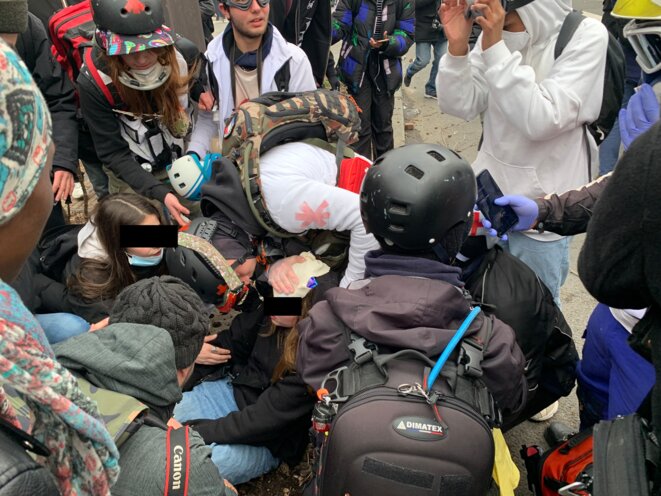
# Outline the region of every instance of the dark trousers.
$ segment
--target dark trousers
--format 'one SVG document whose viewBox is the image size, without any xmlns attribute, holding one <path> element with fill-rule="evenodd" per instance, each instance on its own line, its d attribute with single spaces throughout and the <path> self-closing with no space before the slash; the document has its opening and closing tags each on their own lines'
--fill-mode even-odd
<svg viewBox="0 0 661 496">
<path fill-rule="evenodd" d="M 373 159 L 394 148 L 392 120 L 394 108 L 394 94 L 389 94 L 385 89 L 385 81 L 381 82 L 377 77 L 378 85 L 366 74 L 362 85 L 357 94 L 353 95 L 356 102 L 362 111 L 360 115 L 361 119 L 361 128 L 358 142 L 352 146 L 356 152 L 368 158 Z"/>
</svg>

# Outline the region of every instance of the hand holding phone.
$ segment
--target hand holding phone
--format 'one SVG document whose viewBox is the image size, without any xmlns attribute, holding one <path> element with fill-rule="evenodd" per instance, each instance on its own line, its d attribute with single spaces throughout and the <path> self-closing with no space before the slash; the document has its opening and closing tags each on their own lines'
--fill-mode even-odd
<svg viewBox="0 0 661 496">
<path fill-rule="evenodd" d="M 500 206 L 493 202 L 504 195 L 487 169 L 484 169 L 476 178 L 477 182 L 478 196 L 477 203 L 478 207 L 491 224 L 491 227 L 496 230 L 499 237 L 501 237 L 519 222 L 519 218 L 511 206 Z"/>
</svg>

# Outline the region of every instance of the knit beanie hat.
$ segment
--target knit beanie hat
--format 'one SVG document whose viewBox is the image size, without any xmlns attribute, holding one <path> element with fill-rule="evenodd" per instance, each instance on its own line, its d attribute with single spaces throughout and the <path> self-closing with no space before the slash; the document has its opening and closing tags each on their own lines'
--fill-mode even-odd
<svg viewBox="0 0 661 496">
<path fill-rule="evenodd" d="M 189 286 L 179 279 L 171 276 L 160 276 L 141 280 L 124 289 L 117 297 L 110 312 L 109 324 L 121 323 L 150 324 L 168 331 L 172 339 L 174 346 L 176 367 L 180 370 L 188 367 L 195 361 L 201 349 L 209 328 L 209 318 L 202 300 Z"/>
<path fill-rule="evenodd" d="M 35 84 L 28 70 L 14 50 L 0 39 L 0 225 L 4 224 L 19 212 L 32 193 L 47 162 L 51 138 L 51 123 L 50 114 L 41 92 Z M 3 10 L 4 5 L 24 3 L 0 1 L 0 26 L 7 22 L 8 17 Z"/>
<path fill-rule="evenodd" d="M 27 30 L 28 22 L 28 0 L 0 0 L 0 33 L 22 33 Z"/>
</svg>

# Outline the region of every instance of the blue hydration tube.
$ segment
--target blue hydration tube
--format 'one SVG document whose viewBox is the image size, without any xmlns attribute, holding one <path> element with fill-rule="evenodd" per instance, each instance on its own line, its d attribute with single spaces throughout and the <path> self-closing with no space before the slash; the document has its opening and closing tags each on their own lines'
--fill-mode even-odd
<svg viewBox="0 0 661 496">
<path fill-rule="evenodd" d="M 463 337 L 468 328 L 481 310 L 477 305 L 469 314 L 454 335 L 440 356 L 429 375 L 427 381 L 426 389 L 429 391 L 437 378 L 450 355 L 456 347 Z"/>
</svg>

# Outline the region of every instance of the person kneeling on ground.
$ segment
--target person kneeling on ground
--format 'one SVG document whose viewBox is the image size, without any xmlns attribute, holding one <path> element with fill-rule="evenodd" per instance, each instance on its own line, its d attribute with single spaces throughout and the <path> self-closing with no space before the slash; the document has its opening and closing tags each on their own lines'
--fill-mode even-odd
<svg viewBox="0 0 661 496">
<path fill-rule="evenodd" d="M 207 344 L 229 350 L 231 354 L 230 368 L 222 379 L 213 381 L 206 379 L 185 395 L 175 409 L 175 418 L 190 425 L 202 435 L 207 443 L 212 443 L 213 459 L 221 472 L 234 484 L 240 484 L 276 468 L 281 460 L 293 466 L 300 461 L 307 448 L 311 414 L 315 400 L 297 372 L 295 365 L 298 342 L 297 323 L 302 316 L 264 316 L 264 306 L 254 293 L 253 304 L 243 304 L 243 313 L 234 320 L 229 331 L 218 334 Z M 300 282 L 292 295 L 285 295 L 274 290 L 274 296 L 292 296 L 303 298 L 302 307 L 303 315 L 322 293 L 322 287 L 311 290 L 318 283 L 317 279 L 329 272 L 329 267 L 316 259 L 311 253 L 303 253 L 303 262 L 293 264 L 293 268 Z M 239 325 L 244 315 L 256 325 L 251 326 Z M 326 283 L 319 280 L 320 286 Z"/>
<path fill-rule="evenodd" d="M 365 281 L 355 282 L 347 288 L 332 288 L 299 325 L 301 337 L 296 370 L 311 387 L 318 389 L 326 375 L 349 360 L 349 351 L 343 338 L 346 327 L 373 343 L 394 350 L 410 348 L 436 358 L 444 349 L 471 309 L 470 300 L 460 279 L 461 269 L 452 265 L 470 230 L 476 196 L 475 177 L 469 164 L 452 151 L 438 145 L 416 144 L 395 149 L 380 157 L 367 172 L 360 196 L 360 211 L 367 231 L 374 235 L 381 248 L 365 255 Z M 465 337 L 475 336 L 488 318 L 493 325 L 492 335 L 482 360 L 483 380 L 505 417 L 516 417 L 526 403 L 527 382 L 524 373 L 525 358 L 517 343 L 513 330 L 497 319 L 480 312 L 466 332 Z"/>
<path fill-rule="evenodd" d="M 150 414 L 165 424 L 171 419 L 174 406 L 182 397 L 181 388 L 193 371 L 195 361 L 209 328 L 209 321 L 202 302 L 195 292 L 177 278 L 164 276 L 139 281 L 125 289 L 117 298 L 110 314 L 110 325 L 93 333 L 86 333 L 67 340 L 55 346 L 56 355 L 65 366 L 97 387 L 105 388 L 134 398 L 148 406 Z M 145 424 L 120 446 L 121 475 L 113 488 L 113 495 L 163 495 L 166 470 L 167 432 L 162 427 Z M 191 431 L 188 435 L 189 452 L 188 492 L 192 495 L 228 496 L 237 494 L 231 485 L 224 480 L 212 462 L 210 450 L 199 435 Z"/>
</svg>

